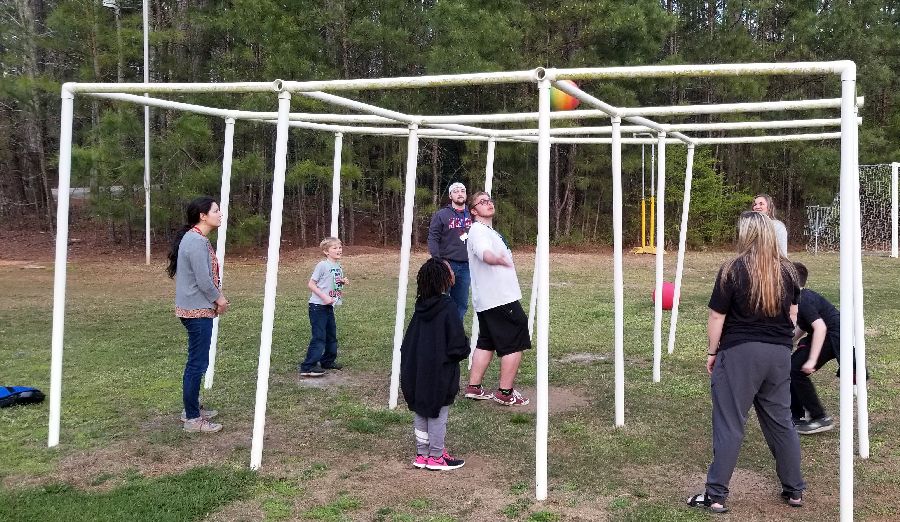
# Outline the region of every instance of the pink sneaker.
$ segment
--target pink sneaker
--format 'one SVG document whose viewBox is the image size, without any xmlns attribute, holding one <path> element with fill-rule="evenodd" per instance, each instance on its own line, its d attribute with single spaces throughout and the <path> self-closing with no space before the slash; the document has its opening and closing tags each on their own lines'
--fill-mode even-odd
<svg viewBox="0 0 900 522">
<path fill-rule="evenodd" d="M 497 403 L 508 406 L 523 406 L 529 404 L 530 400 L 522 395 L 516 390 L 514 389 L 510 395 L 504 395 L 499 389 L 490 397 Z"/>
<path fill-rule="evenodd" d="M 412 464 L 415 468 L 422 469 L 426 468 L 427 462 L 428 462 L 428 458 L 418 453 Z"/>
<path fill-rule="evenodd" d="M 482 386 L 477 386 L 467 385 L 465 391 L 465 397 L 470 399 L 479 400 L 486 400 L 492 398 L 493 394 L 484 390 Z"/>
<path fill-rule="evenodd" d="M 460 459 L 448 459 L 443 456 L 437 457 L 433 457 L 429 456 L 427 459 L 426 468 L 430 470 L 451 470 L 459 468 L 464 465 L 464 460 Z"/>
</svg>

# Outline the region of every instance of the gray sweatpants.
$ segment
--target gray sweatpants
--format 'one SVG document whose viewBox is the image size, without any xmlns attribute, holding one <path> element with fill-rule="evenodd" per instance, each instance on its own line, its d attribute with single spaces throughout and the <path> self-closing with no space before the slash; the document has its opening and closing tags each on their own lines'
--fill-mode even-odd
<svg viewBox="0 0 900 522">
<path fill-rule="evenodd" d="M 418 455 L 438 457 L 442 455 L 445 447 L 445 436 L 449 410 L 449 406 L 445 406 L 440 409 L 438 417 L 432 418 L 425 417 L 418 414 L 414 414 L 414 433 L 416 441 L 416 451 Z"/>
<path fill-rule="evenodd" d="M 728 485 L 732 476 L 745 433 L 744 428 L 751 404 L 755 408 L 762 432 L 776 462 L 776 471 L 785 492 L 801 492 L 807 487 L 801 475 L 799 438 L 792 421 L 790 409 L 790 350 L 785 346 L 750 341 L 719 352 L 711 379 L 713 446 L 713 460 L 707 473 L 706 494 L 711 500 L 722 502 L 727 498 L 729 491 Z"/>
</svg>

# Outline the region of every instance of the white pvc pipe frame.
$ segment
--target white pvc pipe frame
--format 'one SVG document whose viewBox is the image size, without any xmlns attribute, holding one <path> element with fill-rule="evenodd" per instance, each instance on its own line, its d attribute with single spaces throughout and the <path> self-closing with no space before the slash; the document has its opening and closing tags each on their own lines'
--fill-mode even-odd
<svg viewBox="0 0 900 522">
<path fill-rule="evenodd" d="M 841 239 L 840 268 L 842 329 L 856 334 L 843 336 L 841 343 L 841 366 L 851 368 L 855 340 L 860 371 L 864 371 L 859 223 L 858 181 L 854 181 L 858 160 L 857 126 L 856 65 L 849 61 L 774 64 L 735 64 L 656 66 L 546 70 L 368 80 L 348 80 L 313 82 L 256 82 L 213 84 L 65 84 L 62 88 L 57 234 L 54 286 L 50 408 L 48 447 L 59 443 L 69 197 L 74 93 L 112 93 L 108 98 L 125 97 L 128 93 L 173 92 L 276 92 L 279 96 L 273 199 L 267 267 L 251 463 L 253 469 L 260 467 L 273 326 L 284 187 L 290 92 L 298 92 L 409 125 L 410 154 L 406 180 L 414 180 L 413 146 L 419 124 L 436 126 L 440 123 L 455 123 L 451 117 L 430 121 L 311 91 L 325 89 L 329 91 L 532 82 L 545 86 L 551 81 L 562 90 L 567 90 L 556 80 L 798 74 L 833 74 L 841 76 Z M 549 191 L 539 191 L 539 225 L 538 254 L 539 277 L 537 315 L 538 390 L 536 492 L 538 499 L 546 498 L 547 376 L 549 333 L 549 267 L 548 228 Z M 853 418 L 852 371 L 841 375 L 841 418 L 840 485 L 841 520 L 853 520 Z M 539 94 L 538 131 L 539 155 L 539 187 L 549 171 L 549 143 L 612 143 L 616 149 L 623 143 L 645 143 L 653 140 L 622 140 L 619 122 L 631 114 L 590 98 L 613 123 L 610 140 L 584 138 L 574 141 L 550 138 L 550 119 L 559 119 L 559 114 L 551 115 L 543 94 Z M 837 138 L 833 134 L 819 135 L 737 138 L 697 139 L 678 136 L 686 144 L 776 141 Z M 620 263 L 614 261 L 616 351 L 620 351 L 623 329 Z M 404 208 L 404 244 L 401 260 L 400 286 L 405 290 L 408 274 L 410 213 Z M 500 140 L 494 131 L 441 124 L 445 130 L 470 132 L 484 139 Z M 641 118 L 642 126 L 658 131 L 661 144 L 671 141 L 662 139 L 665 132 L 676 136 L 680 132 Z M 245 115 L 208 108 L 194 112 L 237 118 Z M 176 102 L 143 98 L 142 104 L 178 108 Z M 524 116 L 510 115 L 508 120 L 498 118 L 485 121 L 534 121 L 530 112 Z M 405 302 L 398 287 L 398 317 L 405 312 Z M 621 229 L 614 240 L 616 247 L 615 259 L 621 256 Z M 620 164 L 613 168 L 613 183 L 621 184 Z M 589 96 L 578 90 L 573 93 L 583 100 Z M 411 197 L 407 194 L 405 207 L 411 205 Z M 721 112 L 740 112 L 737 107 Z M 265 119 L 272 113 L 263 113 L 259 119 Z M 529 141 L 525 135 L 515 141 Z M 621 158 L 620 149 L 613 156 Z"/>
</svg>

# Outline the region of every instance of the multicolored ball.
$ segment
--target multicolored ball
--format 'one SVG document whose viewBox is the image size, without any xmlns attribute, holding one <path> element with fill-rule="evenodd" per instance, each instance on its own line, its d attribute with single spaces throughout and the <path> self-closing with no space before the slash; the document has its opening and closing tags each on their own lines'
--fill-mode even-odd
<svg viewBox="0 0 900 522">
<path fill-rule="evenodd" d="M 580 100 L 556 88 L 551 86 L 550 99 L 551 109 L 555 111 L 563 111 L 572 110 L 578 107 L 580 103 Z M 558 83 L 565 83 L 577 87 L 577 85 L 574 81 L 568 80 L 562 80 Z"/>
</svg>

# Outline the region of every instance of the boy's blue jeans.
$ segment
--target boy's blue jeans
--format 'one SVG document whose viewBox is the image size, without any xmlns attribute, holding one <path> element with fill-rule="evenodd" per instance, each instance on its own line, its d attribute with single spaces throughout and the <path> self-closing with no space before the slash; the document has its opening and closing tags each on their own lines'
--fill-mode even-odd
<svg viewBox="0 0 900 522">
<path fill-rule="evenodd" d="M 180 318 L 188 333 L 188 350 L 186 363 L 183 376 L 183 400 L 186 418 L 193 419 L 200 416 L 200 408 L 199 397 L 201 381 L 208 367 L 213 324 L 213 318 Z"/>
<path fill-rule="evenodd" d="M 455 283 L 450 289 L 450 296 L 456 304 L 460 319 L 463 319 L 467 311 L 469 299 L 469 293 L 471 277 L 470 278 L 469 264 L 466 262 L 449 261 L 450 266 L 454 273 L 455 277 Z"/>
<path fill-rule="evenodd" d="M 318 364 L 325 368 L 333 366 L 336 360 L 338 347 L 337 342 L 334 308 L 332 305 L 324 305 L 309 303 L 309 316 L 311 328 L 311 338 L 305 359 L 301 365 L 300 371 L 309 371 Z"/>
</svg>

